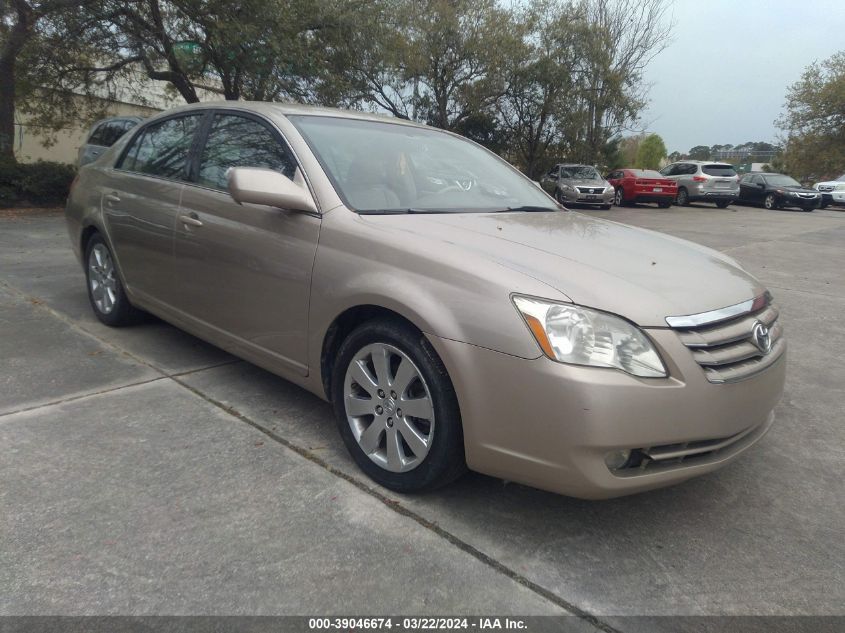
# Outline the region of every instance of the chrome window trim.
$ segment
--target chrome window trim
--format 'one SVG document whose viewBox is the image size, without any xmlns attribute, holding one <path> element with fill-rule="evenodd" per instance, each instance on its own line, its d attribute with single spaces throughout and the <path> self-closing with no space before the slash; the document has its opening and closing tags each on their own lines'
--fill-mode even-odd
<svg viewBox="0 0 845 633">
<path fill-rule="evenodd" d="M 760 308 L 767 306 L 771 299 L 768 292 L 759 297 L 753 298 L 740 303 L 714 310 L 691 315 L 673 316 L 667 316 L 665 319 L 668 325 L 673 328 L 693 328 L 716 323 L 750 313 L 755 311 L 755 305 L 758 303 Z"/>
</svg>

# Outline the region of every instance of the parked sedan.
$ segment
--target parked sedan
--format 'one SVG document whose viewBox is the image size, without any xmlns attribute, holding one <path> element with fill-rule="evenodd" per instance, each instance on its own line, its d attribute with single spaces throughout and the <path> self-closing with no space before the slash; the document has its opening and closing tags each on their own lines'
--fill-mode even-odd
<svg viewBox="0 0 845 633">
<path fill-rule="evenodd" d="M 97 319 L 112 327 L 131 323 L 143 309 L 305 388 L 332 403 L 340 436 L 359 467 L 381 486 L 409 493 L 443 486 L 469 469 L 569 495 L 601 499 L 677 483 L 730 463 L 767 433 L 784 386 L 786 345 L 770 293 L 732 259 L 716 251 L 669 236 L 569 212 L 500 157 L 452 133 L 374 114 L 268 103 L 224 102 L 187 105 L 147 120 L 79 172 L 65 210 L 70 239 L 84 270 L 89 301 Z M 430 187 L 449 164 L 459 164 L 475 180 Z M 675 195 L 658 180 L 647 194 Z"/>
<path fill-rule="evenodd" d="M 617 206 L 629 205 L 640 202 L 657 203 L 660 208 L 670 208 L 677 194 L 677 185 L 673 180 L 666 178 L 657 171 L 636 169 L 620 169 L 612 172 L 607 176 L 607 180 L 614 188 L 615 194 L 614 201 Z"/>
<path fill-rule="evenodd" d="M 573 164 L 558 164 L 541 180 L 541 185 L 562 204 L 600 205 L 602 209 L 610 209 L 614 199 L 615 192 L 613 186 L 603 178 L 595 168 L 587 165 Z"/>
<path fill-rule="evenodd" d="M 782 174 L 770 173 L 745 174 L 740 181 L 740 200 L 747 203 L 762 204 L 767 209 L 778 209 L 784 207 L 797 207 L 809 212 L 821 205 L 821 195 L 817 190 L 804 187 L 791 177 Z"/>
</svg>

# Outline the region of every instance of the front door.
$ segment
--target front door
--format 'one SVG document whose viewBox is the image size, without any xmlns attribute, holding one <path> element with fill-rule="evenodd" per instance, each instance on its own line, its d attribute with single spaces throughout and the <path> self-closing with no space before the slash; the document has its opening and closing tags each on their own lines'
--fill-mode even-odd
<svg viewBox="0 0 845 633">
<path fill-rule="evenodd" d="M 253 360 L 265 360 L 280 368 L 307 375 L 307 318 L 312 270 L 320 228 L 320 219 L 317 215 L 263 206 L 236 203 L 227 191 L 227 169 L 239 166 L 272 168 L 293 179 L 298 168 L 294 158 L 280 134 L 266 122 L 252 115 L 219 112 L 214 114 L 205 142 L 199 151 L 192 182 L 185 187 L 175 231 L 175 256 L 180 286 L 179 309 L 200 327 L 211 331 L 216 340 L 224 339 Z"/>
</svg>

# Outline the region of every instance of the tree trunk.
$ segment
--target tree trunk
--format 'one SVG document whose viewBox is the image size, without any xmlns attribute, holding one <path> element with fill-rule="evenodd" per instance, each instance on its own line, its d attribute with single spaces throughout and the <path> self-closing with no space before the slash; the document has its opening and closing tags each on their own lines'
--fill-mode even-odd
<svg viewBox="0 0 845 633">
<path fill-rule="evenodd" d="M 18 55 L 31 35 L 33 19 L 33 12 L 27 3 L 22 1 L 13 2 L 15 7 L 17 20 L 12 27 L 0 53 L 0 159 L 15 161 L 14 153 L 16 92 L 15 87 L 15 68 Z"/>
</svg>

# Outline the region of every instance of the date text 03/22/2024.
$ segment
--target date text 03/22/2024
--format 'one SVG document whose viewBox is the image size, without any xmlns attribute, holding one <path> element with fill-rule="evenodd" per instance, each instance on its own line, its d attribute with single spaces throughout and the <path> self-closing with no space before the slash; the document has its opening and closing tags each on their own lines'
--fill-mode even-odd
<svg viewBox="0 0 845 633">
<path fill-rule="evenodd" d="M 503 630 L 526 630 L 526 622 L 518 618 L 502 617 L 404 617 L 400 618 L 388 617 L 355 617 L 343 618 L 334 617 L 332 618 L 309 618 L 308 625 L 309 630 L 366 630 L 393 629 L 413 631 L 418 630 Z"/>
</svg>

